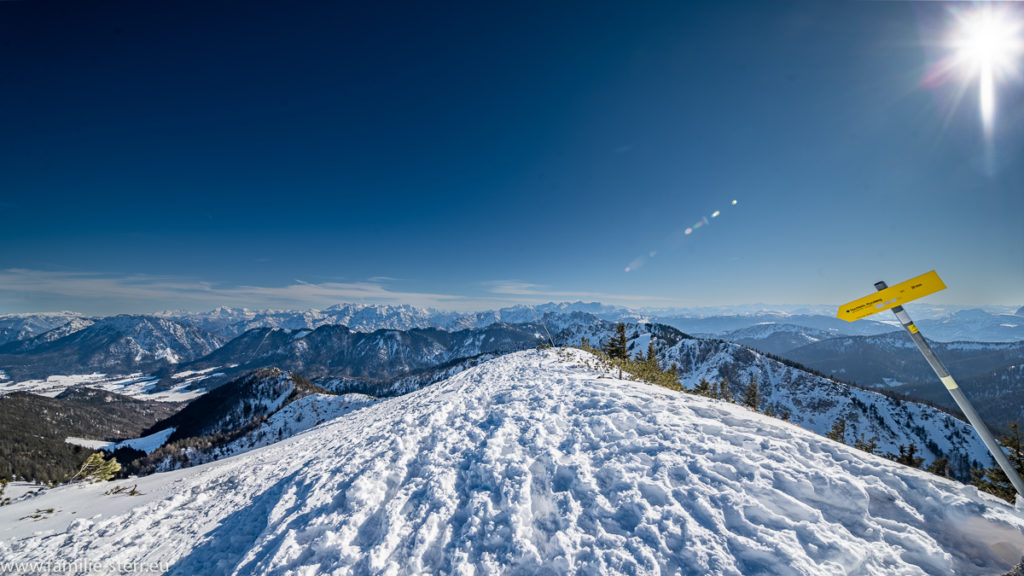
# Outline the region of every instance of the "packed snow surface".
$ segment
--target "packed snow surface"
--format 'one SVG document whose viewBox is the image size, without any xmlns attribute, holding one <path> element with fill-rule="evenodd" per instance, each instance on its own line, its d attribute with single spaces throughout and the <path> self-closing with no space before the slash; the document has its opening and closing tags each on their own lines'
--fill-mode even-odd
<svg viewBox="0 0 1024 576">
<path fill-rule="evenodd" d="M 1024 554 L 1024 516 L 1013 507 L 974 489 L 869 455 L 735 405 L 612 378 L 590 355 L 574 350 L 524 351 L 495 359 L 418 392 L 373 404 L 279 443 L 224 460 L 129 481 L 141 495 L 105 494 L 112 484 L 66 486 L 0 508 L 0 559 L 12 573 L 30 572 L 32 562 L 77 561 L 96 566 L 146 565 L 175 574 L 496 574 L 906 574 L 1002 574 Z"/>
</svg>

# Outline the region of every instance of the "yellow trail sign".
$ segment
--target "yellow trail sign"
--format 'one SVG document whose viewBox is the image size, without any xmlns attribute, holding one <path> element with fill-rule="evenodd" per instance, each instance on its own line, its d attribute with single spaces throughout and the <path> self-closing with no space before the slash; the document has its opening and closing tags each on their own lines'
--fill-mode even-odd
<svg viewBox="0 0 1024 576">
<path fill-rule="evenodd" d="M 924 274 L 840 306 L 837 313 L 838 318 L 851 322 L 871 315 L 886 310 L 947 288 L 938 275 L 934 270 Z"/>
</svg>

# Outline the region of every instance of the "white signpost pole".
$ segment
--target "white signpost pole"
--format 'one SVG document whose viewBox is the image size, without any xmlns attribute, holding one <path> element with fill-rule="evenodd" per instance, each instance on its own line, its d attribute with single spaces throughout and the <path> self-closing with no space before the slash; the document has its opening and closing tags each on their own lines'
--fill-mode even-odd
<svg viewBox="0 0 1024 576">
<path fill-rule="evenodd" d="M 837 315 L 841 319 L 851 322 L 890 308 L 896 316 L 928 363 L 981 438 L 997 463 L 1020 496 L 1024 498 L 1024 483 L 983 421 L 950 374 L 935 354 L 901 304 L 947 288 L 934 270 L 891 287 L 884 282 L 874 284 L 877 292 L 840 306 Z"/>
<path fill-rule="evenodd" d="M 891 309 L 901 324 L 907 331 L 913 341 L 928 363 L 950 394 L 970 423 L 976 430 L 997 463 L 1006 475 L 1019 495 L 1024 496 L 1024 483 L 981 418 L 948 371 L 936 355 L 902 306 L 898 305 Z M 875 284 L 876 289 L 880 291 L 888 288 L 887 284 L 883 281 Z"/>
</svg>

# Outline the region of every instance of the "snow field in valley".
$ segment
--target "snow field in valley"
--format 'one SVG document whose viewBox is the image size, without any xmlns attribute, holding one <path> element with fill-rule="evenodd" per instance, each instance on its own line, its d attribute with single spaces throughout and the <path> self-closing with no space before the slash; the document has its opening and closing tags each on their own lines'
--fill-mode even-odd
<svg viewBox="0 0 1024 576">
<path fill-rule="evenodd" d="M 0 558 L 21 562 L 67 559 L 101 563 L 166 562 L 172 574 L 407 574 L 411 573 L 636 574 L 1001 574 L 1024 556 L 1024 516 L 1011 506 L 974 489 L 874 457 L 740 407 L 638 383 L 615 380 L 588 355 L 576 350 L 525 351 L 495 359 L 419 392 L 373 404 L 283 442 L 203 466 L 137 479 L 142 496 L 102 495 L 108 485 L 64 487 L 0 509 Z M 19 519 L 38 509 L 55 509 L 41 519 Z"/>
</svg>

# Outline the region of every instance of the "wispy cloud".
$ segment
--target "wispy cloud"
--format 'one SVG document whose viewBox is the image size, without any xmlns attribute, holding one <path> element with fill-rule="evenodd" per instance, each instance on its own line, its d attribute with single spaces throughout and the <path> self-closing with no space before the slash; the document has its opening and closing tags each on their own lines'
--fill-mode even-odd
<svg viewBox="0 0 1024 576">
<path fill-rule="evenodd" d="M 380 281 L 310 283 L 299 280 L 276 286 L 239 285 L 231 286 L 181 278 L 144 275 L 109 275 L 85 272 L 46 271 L 27 269 L 0 269 L 0 300 L 15 301 L 58 302 L 61 308 L 100 311 L 150 311 L 168 308 L 208 309 L 221 305 L 242 306 L 254 308 L 300 308 L 321 307 L 344 302 L 403 304 L 440 308 L 464 308 L 468 303 L 463 295 L 393 290 Z"/>
<path fill-rule="evenodd" d="M 499 295 L 515 296 L 525 303 L 535 303 L 553 301 L 595 301 L 604 303 L 631 306 L 683 306 L 694 304 L 681 299 L 632 294 L 622 294 L 592 291 L 577 291 L 555 290 L 547 286 L 518 280 L 495 280 L 483 283 L 488 292 Z"/>
<path fill-rule="evenodd" d="M 513 280 L 496 280 L 483 283 L 489 293 L 507 295 L 528 295 L 533 296 L 542 294 L 545 287 L 541 285 Z"/>
<path fill-rule="evenodd" d="M 694 303 L 662 297 L 589 291 L 556 290 L 546 285 L 518 280 L 497 280 L 470 285 L 463 294 L 401 290 L 394 287 L 398 280 L 380 276 L 363 281 L 343 282 L 312 282 L 296 279 L 277 285 L 232 285 L 182 277 L 137 274 L 120 275 L 78 271 L 53 271 L 13 268 L 0 270 L 0 313 L 72 310 L 88 314 L 144 313 L 170 309 L 201 311 L 224 305 L 260 309 L 298 309 L 321 308 L 340 303 L 405 304 L 442 310 L 475 311 L 492 309 L 513 304 L 538 304 L 553 301 L 592 301 L 636 307 L 665 307 L 689 305 Z"/>
</svg>

